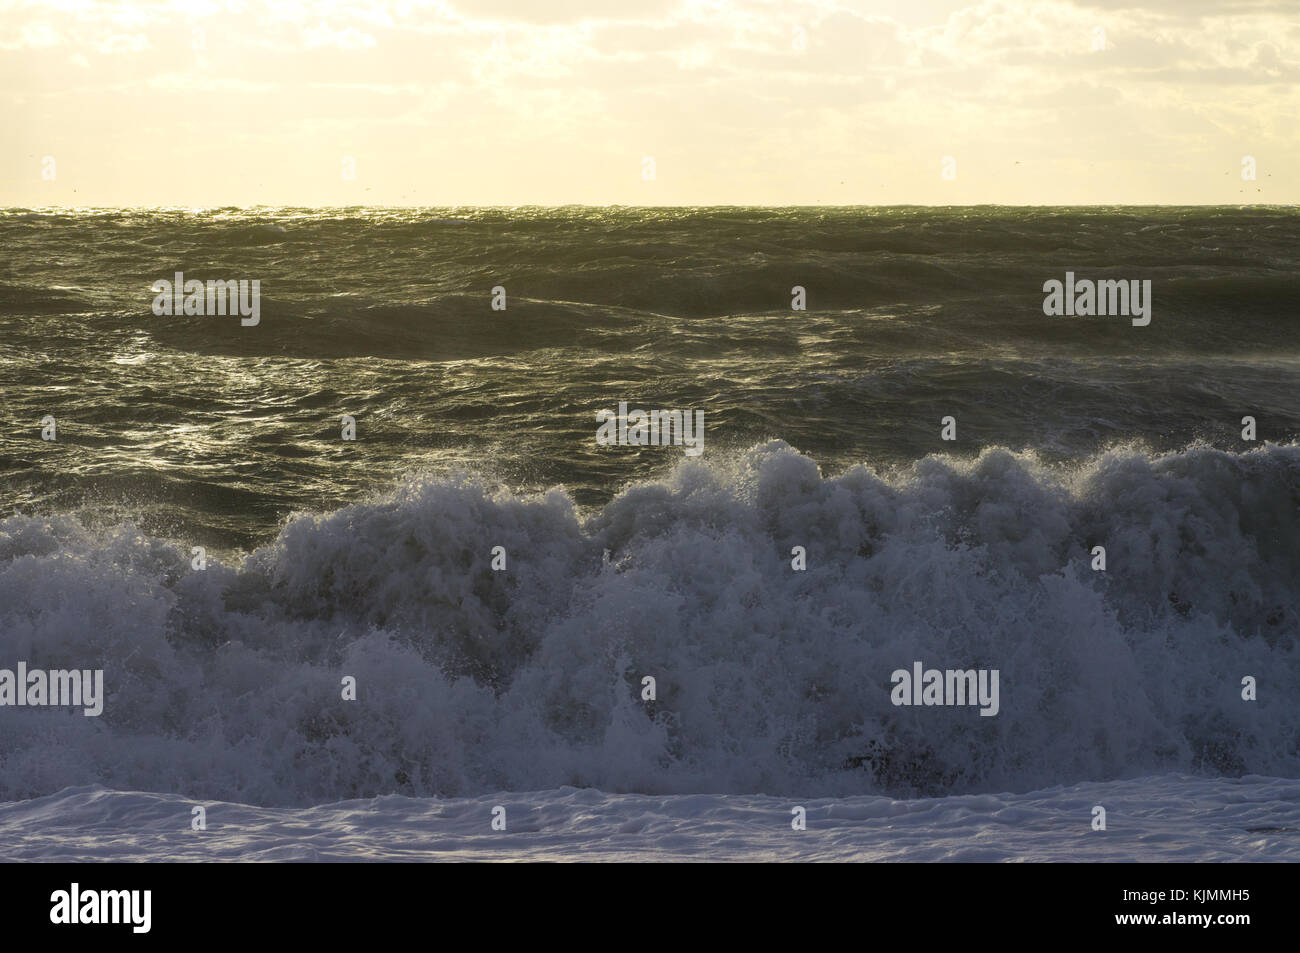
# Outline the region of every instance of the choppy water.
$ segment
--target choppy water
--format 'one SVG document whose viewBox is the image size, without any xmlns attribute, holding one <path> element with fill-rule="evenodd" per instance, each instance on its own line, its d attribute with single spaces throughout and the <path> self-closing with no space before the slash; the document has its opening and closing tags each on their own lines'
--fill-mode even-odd
<svg viewBox="0 0 1300 953">
<path fill-rule="evenodd" d="M 101 719 L 8 708 L 0 741 L 0 799 L 94 783 L 272 805 L 387 794 L 447 795 L 590 785 L 613 791 L 854 794 L 1012 790 L 1166 770 L 1298 777 L 1296 639 L 1300 629 L 1300 339 L 1297 214 L 1287 209 L 232 210 L 0 212 L 0 394 L 0 591 L 0 663 L 105 668 L 110 697 Z M 999 667 L 1004 694 L 1000 716 L 889 705 L 888 673 L 917 659 L 942 667 Z M 598 448 L 593 412 L 619 402 L 706 411 L 705 455 L 690 461 L 677 448 Z M 1046 318 L 1042 283 L 1065 275 L 1152 280 L 1153 322 L 1139 329 L 1122 317 Z M 179 270 L 188 278 L 261 280 L 261 324 L 243 328 L 237 317 L 155 317 L 150 284 Z M 641 675 L 657 676 L 660 700 L 647 708 L 638 696 Z M 339 674 L 359 677 L 359 702 L 339 703 Z M 1239 679 L 1261 677 L 1259 701 L 1241 702 Z M 215 556 L 206 573 L 189 569 L 193 544 Z M 508 573 L 489 570 L 492 545 L 511 553 Z M 1108 573 L 1087 568 L 1095 544 L 1108 547 Z M 939 440 L 940 417 L 958 418 L 959 441 Z M 1257 417 L 1260 442 L 1242 442 L 1240 418 Z M 808 548 L 808 572 L 790 571 L 791 546 Z M 339 440 L 341 415 L 356 416 L 358 440 Z M 808 311 L 790 310 L 791 286 L 807 288 Z M 39 439 L 44 415 L 58 419 L 58 441 Z M 507 288 L 508 310 L 490 310 L 493 286 Z"/>
</svg>

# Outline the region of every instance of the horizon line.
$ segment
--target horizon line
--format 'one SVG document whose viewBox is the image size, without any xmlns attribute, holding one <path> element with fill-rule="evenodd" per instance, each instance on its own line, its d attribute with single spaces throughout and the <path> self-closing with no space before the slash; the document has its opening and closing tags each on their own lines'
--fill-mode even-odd
<svg viewBox="0 0 1300 953">
<path fill-rule="evenodd" d="M 581 203 L 542 204 L 517 203 L 496 205 L 486 204 L 437 204 L 427 205 L 387 204 L 307 205 L 285 204 L 224 204 L 202 205 L 185 203 L 149 205 L 0 205 L 0 211 L 62 211 L 107 210 L 120 211 L 293 209 L 312 210 L 365 209 L 476 209 L 489 210 L 512 209 L 645 209 L 649 210 L 778 209 L 889 209 L 912 208 L 943 209 L 995 208 L 1008 209 L 1122 209 L 1165 208 L 1298 209 L 1300 203 L 1035 203 L 1013 204 L 988 202 L 961 204 L 914 203 L 782 204 L 734 204 L 641 205 L 616 203 L 599 204 Z"/>
</svg>

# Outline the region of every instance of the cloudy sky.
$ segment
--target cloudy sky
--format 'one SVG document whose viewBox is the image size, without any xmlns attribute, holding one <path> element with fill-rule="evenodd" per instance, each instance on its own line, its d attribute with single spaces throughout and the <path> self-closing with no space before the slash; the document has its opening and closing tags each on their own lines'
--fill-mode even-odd
<svg viewBox="0 0 1300 953">
<path fill-rule="evenodd" d="M 0 205 L 157 205 L 872 204 L 1299 203 L 1300 0 L 323 0 L 319 2 L 0 0 Z M 1256 164 L 1253 182 L 1241 176 L 1246 156 Z"/>
</svg>

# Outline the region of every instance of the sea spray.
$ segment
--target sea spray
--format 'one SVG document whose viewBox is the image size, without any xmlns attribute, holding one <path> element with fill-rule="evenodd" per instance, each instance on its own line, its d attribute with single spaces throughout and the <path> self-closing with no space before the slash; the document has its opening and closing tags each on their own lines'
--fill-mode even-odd
<svg viewBox="0 0 1300 953">
<path fill-rule="evenodd" d="M 86 783 L 280 806 L 392 793 L 449 796 L 574 785 L 629 792 L 769 792 L 816 796 L 1017 790 L 1158 771 L 1296 777 L 1300 528 L 1295 504 L 1300 447 L 1269 445 L 1242 454 L 1198 448 L 1164 456 L 1117 449 L 1063 471 L 1001 449 L 970 459 L 931 457 L 901 469 L 823 476 L 814 460 L 777 441 L 734 454 L 681 461 L 665 479 L 630 486 L 610 503 L 583 513 L 563 492 L 519 496 L 468 476 L 423 474 L 367 502 L 287 521 L 277 539 L 236 563 L 209 558 L 205 571 L 192 571 L 188 547 L 149 537 L 127 524 L 92 532 L 70 516 L 0 519 L 0 644 L 13 658 L 93 661 L 114 689 L 100 719 L 71 718 L 49 710 L 5 708 L 0 799 L 31 797 Z M 996 718 L 957 708 L 905 709 L 890 703 L 890 677 L 902 657 L 1000 671 L 1001 703 Z M 1090 549 L 1104 540 L 1108 570 L 1094 571 Z M 1242 700 L 1242 676 L 1259 680 L 1257 701 Z M 342 676 L 355 677 L 356 701 L 340 701 Z M 509 550 L 508 569 L 493 572 L 491 549 Z M 792 546 L 806 549 L 806 569 L 791 567 Z M 654 701 L 642 699 L 644 676 L 655 677 Z"/>
</svg>

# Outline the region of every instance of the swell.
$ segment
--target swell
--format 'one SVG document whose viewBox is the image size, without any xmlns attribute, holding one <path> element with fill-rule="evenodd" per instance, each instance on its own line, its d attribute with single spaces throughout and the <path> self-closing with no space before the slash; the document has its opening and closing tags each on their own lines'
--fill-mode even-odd
<svg viewBox="0 0 1300 953">
<path fill-rule="evenodd" d="M 866 323 L 914 352 L 959 338 L 1072 353 L 1180 352 L 1235 353 L 1300 351 L 1300 327 L 1294 309 L 1300 218 L 1288 209 L 896 209 L 632 209 L 216 210 L 201 212 L 0 213 L 0 240 L 12 259 L 12 272 L 0 286 L 0 324 L 19 341 L 92 344 L 106 330 L 147 333 L 169 348 L 215 354 L 417 357 L 444 360 L 574 346 L 625 347 L 632 337 L 663 339 L 675 332 L 725 331 L 746 317 L 799 329 L 815 315 L 851 330 Z M 1137 334 L 1123 318 L 1050 319 L 1042 314 L 1042 283 L 1069 271 L 1081 277 L 1152 280 L 1154 323 Z M 153 316 L 150 283 L 178 271 L 197 279 L 258 279 L 262 290 L 262 324 L 251 330 L 234 319 Z M 94 316 L 87 324 L 29 326 L 32 316 Z M 509 309 L 492 311 L 490 289 L 500 285 L 509 292 Z M 791 311 L 791 288 L 806 288 L 808 312 Z"/>
</svg>

